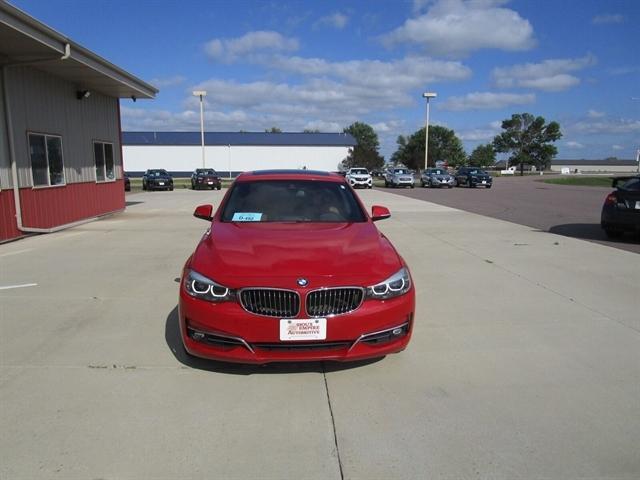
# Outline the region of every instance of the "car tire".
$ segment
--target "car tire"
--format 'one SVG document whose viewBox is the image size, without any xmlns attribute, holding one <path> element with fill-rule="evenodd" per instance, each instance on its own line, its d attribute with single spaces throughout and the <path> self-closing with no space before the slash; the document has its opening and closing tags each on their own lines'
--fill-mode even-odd
<svg viewBox="0 0 640 480">
<path fill-rule="evenodd" d="M 217 190 L 221 190 L 221 186 L 217 186 Z"/>
<path fill-rule="evenodd" d="M 389 186 L 389 184 L 387 180 L 385 180 L 384 184 L 385 188 L 388 188 Z"/>
<path fill-rule="evenodd" d="M 426 187 L 426 185 L 424 181 L 421 181 L 421 187 L 424 188 Z"/>
<path fill-rule="evenodd" d="M 618 239 L 622 237 L 623 236 L 623 232 L 622 231 L 616 230 L 609 228 L 604 228 L 605 233 L 608 239 Z"/>
<path fill-rule="evenodd" d="M 491 185 L 486 185 L 486 188 L 489 189 L 493 186 Z"/>
<path fill-rule="evenodd" d="M 367 189 L 368 187 L 368 189 L 372 189 L 372 185 L 368 185 Z"/>
<path fill-rule="evenodd" d="M 171 185 L 169 188 L 169 191 L 173 191 L 174 189 L 173 185 L 172 187 Z"/>
<path fill-rule="evenodd" d="M 412 183 L 410 186 L 411 189 L 414 189 L 415 187 L 414 183 L 413 185 Z"/>
</svg>

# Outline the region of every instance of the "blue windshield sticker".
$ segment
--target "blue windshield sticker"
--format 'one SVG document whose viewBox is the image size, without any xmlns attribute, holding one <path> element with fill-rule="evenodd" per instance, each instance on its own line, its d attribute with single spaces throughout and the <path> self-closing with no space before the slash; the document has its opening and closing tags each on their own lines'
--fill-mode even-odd
<svg viewBox="0 0 640 480">
<path fill-rule="evenodd" d="M 257 222 L 261 221 L 262 213 L 242 212 L 236 212 L 233 216 L 232 221 L 237 222 Z"/>
</svg>

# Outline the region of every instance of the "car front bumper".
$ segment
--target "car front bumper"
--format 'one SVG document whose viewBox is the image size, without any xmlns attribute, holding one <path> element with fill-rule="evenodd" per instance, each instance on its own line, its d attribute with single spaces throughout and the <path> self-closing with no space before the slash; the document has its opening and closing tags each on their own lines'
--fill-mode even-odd
<svg viewBox="0 0 640 480">
<path fill-rule="evenodd" d="M 349 181 L 350 185 L 354 188 L 359 187 L 371 187 L 372 185 L 372 179 L 361 180 L 359 179 L 349 179 Z"/>
<path fill-rule="evenodd" d="M 411 339 L 415 306 L 415 292 L 413 288 L 405 295 L 385 301 L 365 300 L 359 308 L 350 313 L 327 317 L 326 339 L 318 341 L 281 341 L 279 337 L 280 318 L 256 315 L 245 311 L 237 302 L 212 303 L 193 298 L 180 288 L 179 319 L 182 340 L 187 353 L 198 357 L 229 362 L 259 364 L 275 362 L 326 361 L 352 361 L 380 357 L 404 350 Z M 296 318 L 309 318 L 303 315 Z"/>
</svg>

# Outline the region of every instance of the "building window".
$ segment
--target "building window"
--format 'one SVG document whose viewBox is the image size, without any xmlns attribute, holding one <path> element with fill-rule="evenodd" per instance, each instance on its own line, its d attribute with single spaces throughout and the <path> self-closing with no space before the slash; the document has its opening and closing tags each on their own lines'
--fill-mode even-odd
<svg viewBox="0 0 640 480">
<path fill-rule="evenodd" d="M 113 153 L 113 143 L 94 142 L 94 154 L 96 173 L 96 181 L 99 182 L 111 181 L 115 180 L 114 158 Z"/>
<path fill-rule="evenodd" d="M 62 144 L 61 137 L 48 135 L 30 133 L 28 136 L 33 182 L 33 186 L 52 186 L 65 184 Z"/>
</svg>

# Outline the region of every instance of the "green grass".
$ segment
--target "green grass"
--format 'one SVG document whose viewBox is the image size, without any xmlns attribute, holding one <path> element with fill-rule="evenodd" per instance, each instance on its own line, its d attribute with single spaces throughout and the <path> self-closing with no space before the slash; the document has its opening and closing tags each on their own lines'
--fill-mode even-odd
<svg viewBox="0 0 640 480">
<path fill-rule="evenodd" d="M 580 186 L 603 187 L 611 187 L 612 181 L 610 177 L 606 176 L 599 176 L 595 177 L 585 176 L 574 176 L 570 177 L 564 177 L 541 180 L 544 183 L 559 185 Z"/>
</svg>

